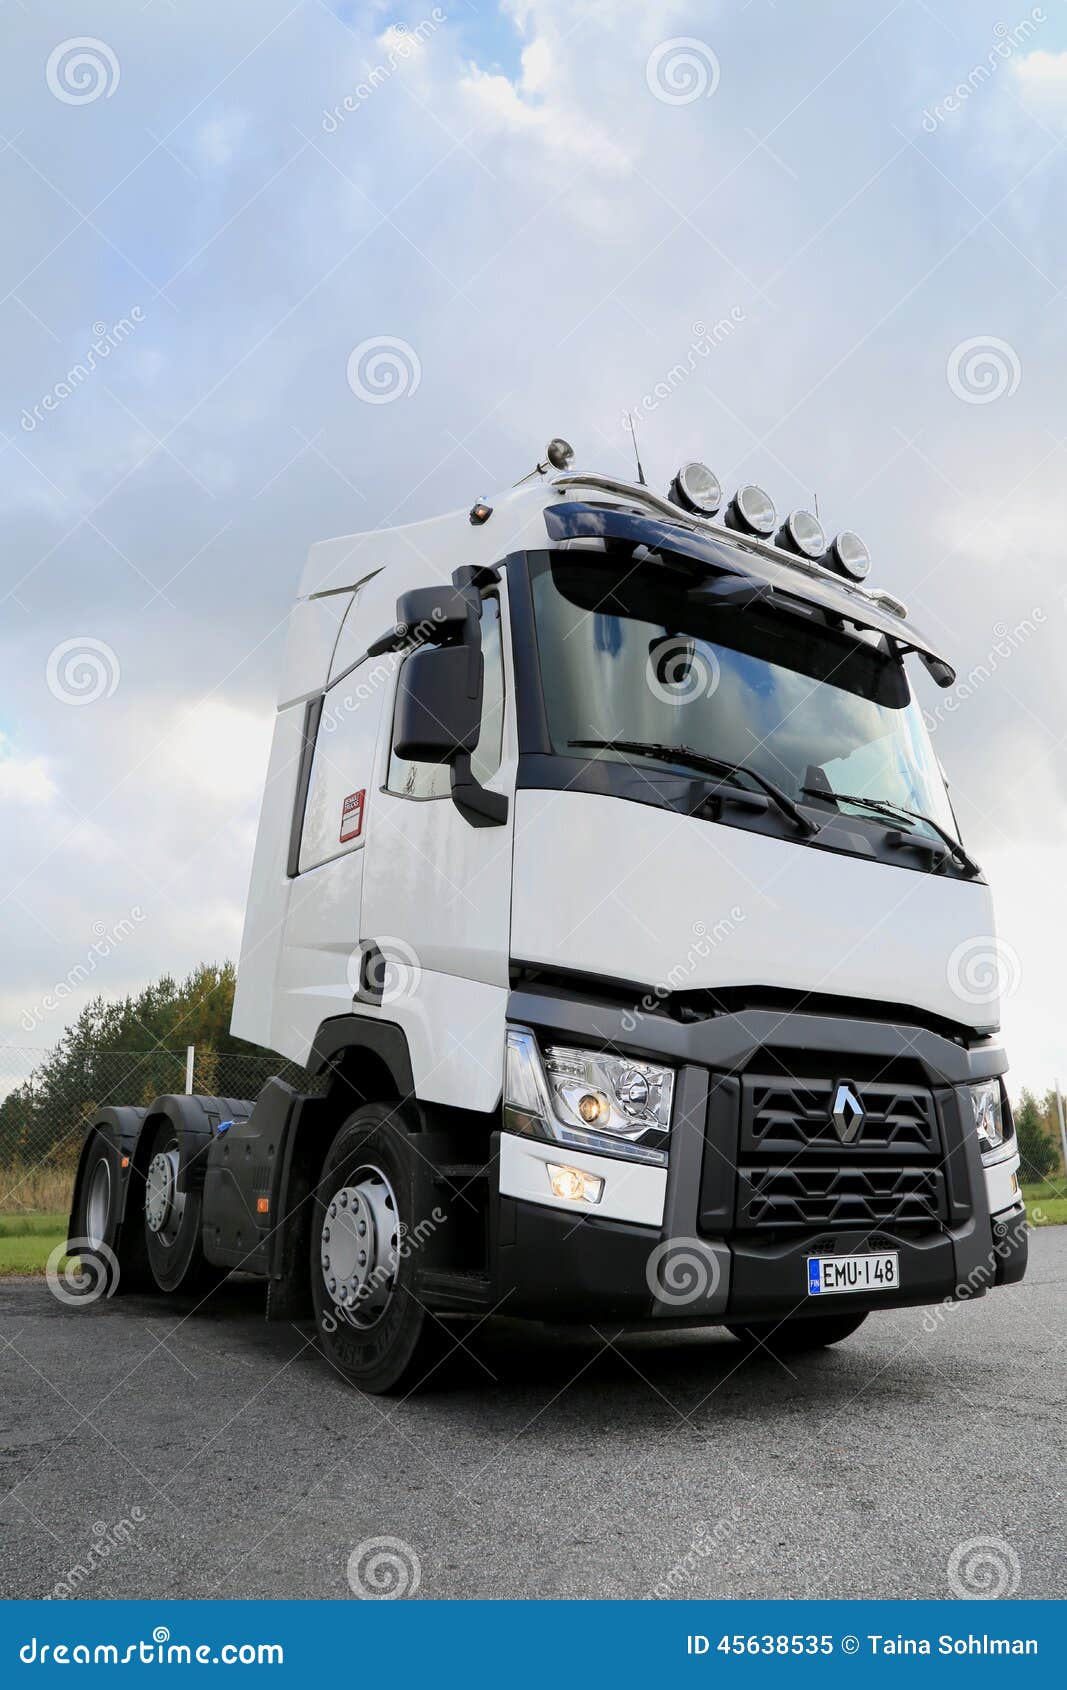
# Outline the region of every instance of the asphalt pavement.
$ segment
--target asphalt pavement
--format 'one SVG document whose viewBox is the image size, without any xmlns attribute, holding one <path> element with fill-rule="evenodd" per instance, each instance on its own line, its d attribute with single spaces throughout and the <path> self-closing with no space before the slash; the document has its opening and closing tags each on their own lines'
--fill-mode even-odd
<svg viewBox="0 0 1067 1690">
<path fill-rule="evenodd" d="M 843 1345 L 784 1365 L 766 1356 L 746 1359 L 731 1338 L 714 1330 L 618 1339 L 504 1322 L 482 1324 L 422 1394 L 402 1401 L 364 1397 L 341 1381 L 317 1354 L 310 1329 L 265 1324 L 261 1286 L 232 1280 L 207 1306 L 137 1297 L 69 1308 L 41 1281 L 0 1281 L 0 1596 L 339 1598 L 397 1587 L 415 1597 L 947 1597 L 988 1592 L 1036 1599 L 1067 1596 L 1063 1543 L 1067 1384 L 1067 1227 L 1034 1233 L 1027 1281 L 964 1306 L 879 1313 Z"/>
</svg>

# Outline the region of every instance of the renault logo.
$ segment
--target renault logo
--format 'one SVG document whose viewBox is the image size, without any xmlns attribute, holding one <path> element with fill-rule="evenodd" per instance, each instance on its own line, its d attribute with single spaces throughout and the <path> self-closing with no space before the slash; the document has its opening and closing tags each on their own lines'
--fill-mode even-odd
<svg viewBox="0 0 1067 1690">
<path fill-rule="evenodd" d="M 851 1086 L 846 1083 L 840 1083 L 836 1090 L 831 1116 L 835 1130 L 840 1141 L 844 1144 L 852 1143 L 856 1139 L 864 1120 L 864 1109 Z"/>
</svg>

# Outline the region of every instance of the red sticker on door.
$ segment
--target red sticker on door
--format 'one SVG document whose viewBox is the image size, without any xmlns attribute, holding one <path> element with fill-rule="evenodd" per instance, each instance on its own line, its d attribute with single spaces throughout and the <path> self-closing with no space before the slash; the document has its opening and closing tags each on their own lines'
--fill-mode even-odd
<svg viewBox="0 0 1067 1690">
<path fill-rule="evenodd" d="M 346 843 L 360 836 L 362 829 L 365 798 L 365 789 L 344 797 L 343 801 L 340 833 L 339 838 L 341 843 Z"/>
</svg>

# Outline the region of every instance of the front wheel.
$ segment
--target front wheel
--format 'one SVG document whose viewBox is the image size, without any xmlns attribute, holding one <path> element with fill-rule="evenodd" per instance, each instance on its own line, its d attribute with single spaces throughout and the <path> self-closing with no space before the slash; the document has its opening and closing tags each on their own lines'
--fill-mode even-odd
<svg viewBox="0 0 1067 1690">
<path fill-rule="evenodd" d="M 794 1355 L 838 1343 L 851 1336 L 867 1318 L 867 1312 L 803 1317 L 787 1317 L 780 1321 L 768 1320 L 728 1325 L 727 1330 L 738 1340 L 754 1351 L 764 1347 L 773 1353 Z"/>
<path fill-rule="evenodd" d="M 406 1234 L 422 1237 L 430 1218 L 420 1212 L 420 1182 L 406 1114 L 401 1105 L 369 1104 L 356 1111 L 337 1134 L 326 1157 L 315 1193 L 311 1230 L 310 1276 L 318 1340 L 327 1360 L 352 1383 L 371 1393 L 391 1393 L 414 1388 L 432 1371 L 443 1350 L 444 1330 L 414 1296 L 415 1267 L 412 1252 L 401 1247 Z"/>
</svg>

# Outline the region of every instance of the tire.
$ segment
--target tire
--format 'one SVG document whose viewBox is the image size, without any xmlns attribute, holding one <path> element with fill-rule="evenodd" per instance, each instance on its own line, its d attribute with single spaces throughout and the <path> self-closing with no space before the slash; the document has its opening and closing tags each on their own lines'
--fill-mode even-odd
<svg viewBox="0 0 1067 1690">
<path fill-rule="evenodd" d="M 79 1246 L 74 1252 L 89 1269 L 94 1284 L 111 1296 L 117 1289 L 122 1278 L 115 1250 L 120 1179 L 117 1156 L 113 1146 L 101 1134 L 95 1134 L 79 1182 L 74 1231 L 68 1243 Z"/>
<path fill-rule="evenodd" d="M 402 1105 L 369 1104 L 358 1109 L 339 1130 L 327 1154 L 311 1201 L 310 1278 L 318 1343 L 327 1361 L 351 1383 L 372 1394 L 394 1394 L 413 1390 L 427 1377 L 444 1352 L 445 1332 L 439 1321 L 428 1315 L 414 1295 L 416 1269 L 413 1253 L 399 1250 L 402 1226 L 409 1233 L 425 1221 L 417 1157 L 411 1145 L 412 1120 Z"/>
<path fill-rule="evenodd" d="M 191 1295 L 207 1292 L 225 1275 L 205 1261 L 201 1242 L 202 1191 L 198 1189 L 181 1193 L 175 1188 L 180 1151 L 176 1128 L 169 1120 L 160 1121 L 149 1146 L 145 1171 L 142 1219 L 144 1244 L 151 1275 L 158 1289 L 166 1293 L 180 1292 Z"/>
<path fill-rule="evenodd" d="M 728 1324 L 727 1330 L 750 1350 L 758 1351 L 762 1346 L 776 1354 L 798 1354 L 836 1344 L 850 1337 L 867 1319 L 865 1311 L 860 1313 L 802 1317 L 787 1317 L 781 1321 L 754 1321 L 744 1324 Z"/>
</svg>

